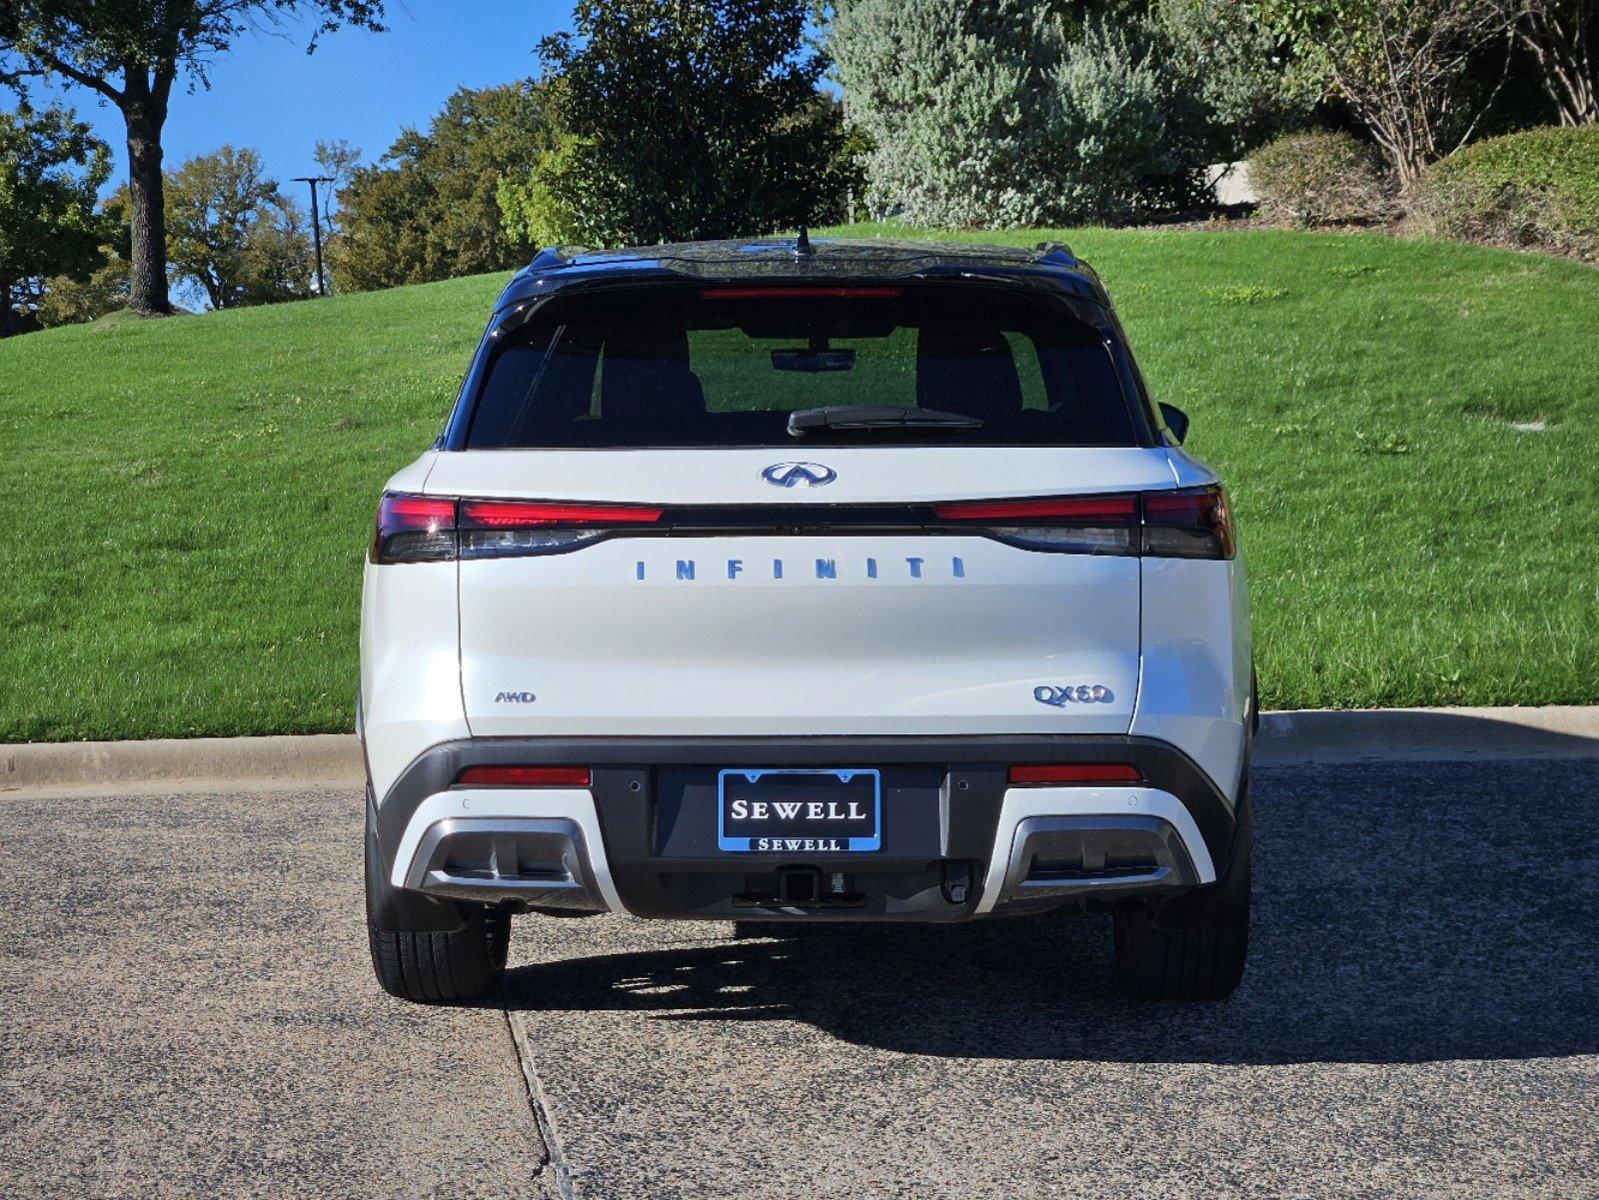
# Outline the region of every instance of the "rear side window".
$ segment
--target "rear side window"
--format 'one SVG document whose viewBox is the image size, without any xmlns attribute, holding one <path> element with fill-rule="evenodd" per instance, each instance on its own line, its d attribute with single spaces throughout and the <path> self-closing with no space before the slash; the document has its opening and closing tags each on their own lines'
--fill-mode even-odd
<svg viewBox="0 0 1599 1200">
<path fill-rule="evenodd" d="M 466 448 L 705 447 L 883 444 L 953 445 L 1132 446 L 1140 443 L 1110 352 L 1098 332 L 1051 305 L 986 289 L 859 289 L 868 295 L 765 295 L 754 289 L 634 290 L 625 297 L 559 299 L 498 349 L 481 387 L 466 435 Z"/>
</svg>

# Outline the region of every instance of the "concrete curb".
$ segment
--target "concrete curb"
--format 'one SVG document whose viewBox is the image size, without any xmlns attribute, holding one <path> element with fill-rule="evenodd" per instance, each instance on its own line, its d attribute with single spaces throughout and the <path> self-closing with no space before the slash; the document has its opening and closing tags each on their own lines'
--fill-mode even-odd
<svg viewBox="0 0 1599 1200">
<path fill-rule="evenodd" d="M 1454 761 L 1528 758 L 1599 759 L 1599 706 L 1550 706 L 1546 707 L 1359 710 L 1292 710 L 1265 714 L 1254 752 L 1258 764 Z M 354 735 L 326 735 L 182 739 L 118 742 L 36 743 L 0 746 L 0 789 L 97 785 L 210 782 L 328 782 L 359 785 L 365 776 L 359 745 Z"/>
<path fill-rule="evenodd" d="M 1264 714 L 1254 753 L 1256 763 L 1346 763 L 1391 761 L 1467 761 L 1483 759 L 1599 759 L 1599 706 L 1545 706 L 1361 710 L 1289 710 Z"/>
</svg>

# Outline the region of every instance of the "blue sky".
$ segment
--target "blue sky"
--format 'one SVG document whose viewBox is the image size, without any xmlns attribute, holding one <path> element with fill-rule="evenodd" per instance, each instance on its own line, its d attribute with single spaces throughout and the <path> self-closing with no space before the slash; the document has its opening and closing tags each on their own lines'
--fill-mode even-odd
<svg viewBox="0 0 1599 1200">
<path fill-rule="evenodd" d="M 369 162 L 383 153 L 404 125 L 422 126 L 456 87 L 501 83 L 538 72 L 534 48 L 541 37 L 569 26 L 571 0 L 389 0 L 386 34 L 344 29 L 324 39 L 314 55 L 306 56 L 307 30 L 286 24 L 280 33 L 247 35 L 209 66 L 210 91 L 185 78 L 175 91 L 164 140 L 168 166 L 227 142 L 260 149 L 269 172 L 282 180 L 314 172 L 314 142 L 344 138 L 363 150 Z M 60 92 L 114 149 L 117 180 L 127 175 L 122 117 L 111 105 L 97 105 L 95 94 L 74 87 Z"/>
</svg>

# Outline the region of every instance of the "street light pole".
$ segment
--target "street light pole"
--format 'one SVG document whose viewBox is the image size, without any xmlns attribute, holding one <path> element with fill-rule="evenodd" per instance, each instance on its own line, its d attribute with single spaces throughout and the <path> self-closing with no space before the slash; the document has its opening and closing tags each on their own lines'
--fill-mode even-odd
<svg viewBox="0 0 1599 1200">
<path fill-rule="evenodd" d="M 318 184 L 335 182 L 331 177 L 295 177 L 294 181 L 307 183 L 310 188 L 314 247 L 315 253 L 318 294 L 324 298 L 327 294 L 324 271 L 318 200 Z"/>
</svg>

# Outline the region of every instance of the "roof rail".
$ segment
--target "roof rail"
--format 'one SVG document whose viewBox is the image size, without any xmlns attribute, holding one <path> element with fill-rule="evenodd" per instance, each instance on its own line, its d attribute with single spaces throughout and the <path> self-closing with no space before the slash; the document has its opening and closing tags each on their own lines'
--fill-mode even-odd
<svg viewBox="0 0 1599 1200">
<path fill-rule="evenodd" d="M 1079 261 L 1067 244 L 1057 241 L 1043 241 L 1035 245 L 1036 261 L 1047 262 L 1060 266 L 1073 267 L 1079 265 Z"/>
</svg>

